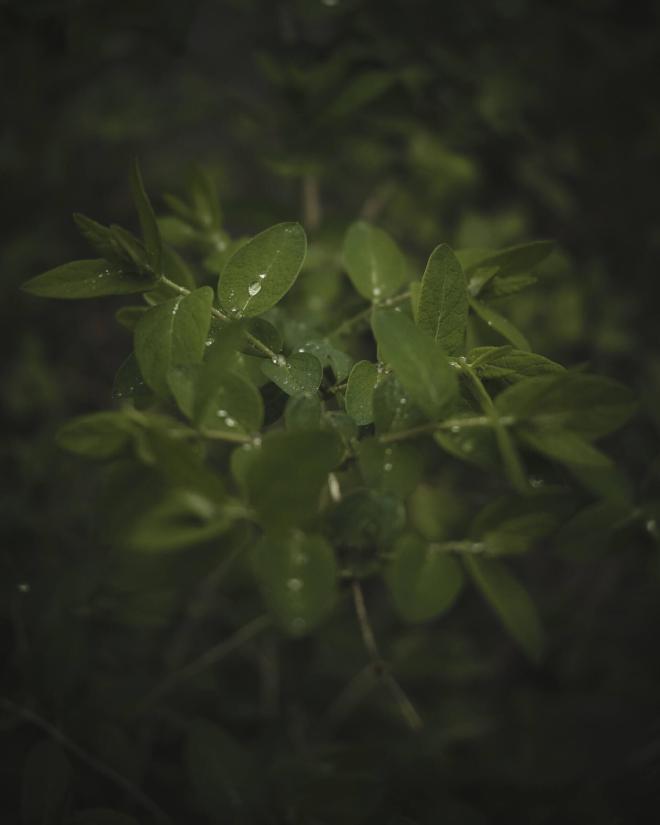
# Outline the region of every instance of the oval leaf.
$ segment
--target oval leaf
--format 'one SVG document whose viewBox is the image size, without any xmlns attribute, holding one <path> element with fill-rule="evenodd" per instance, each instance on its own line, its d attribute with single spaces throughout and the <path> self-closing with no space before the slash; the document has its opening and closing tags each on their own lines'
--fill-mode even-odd
<svg viewBox="0 0 660 825">
<path fill-rule="evenodd" d="M 221 306 L 232 315 L 252 317 L 262 314 L 279 302 L 295 282 L 306 255 L 307 242 L 304 230 L 299 223 L 281 223 L 267 229 L 239 248 L 226 263 L 219 281 L 218 294 Z"/>
<path fill-rule="evenodd" d="M 386 232 L 363 221 L 359 221 L 350 226 L 345 236 L 343 246 L 343 256 L 347 272 L 356 290 L 367 300 L 378 301 L 393 295 L 405 281 L 405 260 L 397 245 Z"/>
<path fill-rule="evenodd" d="M 379 379 L 379 372 L 376 364 L 363 360 L 355 364 L 350 373 L 346 389 L 345 403 L 346 411 L 358 425 L 367 425 L 373 422 L 373 401 L 374 391 Z"/>
<path fill-rule="evenodd" d="M 179 296 L 159 304 L 148 311 L 138 322 L 135 329 L 135 353 L 142 374 L 147 384 L 160 395 L 169 394 L 168 374 L 172 367 L 200 362 L 203 357 L 210 323 L 213 294 L 209 287 L 203 287 L 185 296 Z"/>
<path fill-rule="evenodd" d="M 529 352 L 531 348 L 526 338 L 511 322 L 491 307 L 475 299 L 470 297 L 469 302 L 470 306 L 479 317 L 485 322 L 487 326 L 493 329 L 514 345 L 517 349 Z"/>
<path fill-rule="evenodd" d="M 277 541 L 265 536 L 257 545 L 254 556 L 254 565 L 257 578 L 268 607 L 284 630 L 292 636 L 301 636 L 313 630 L 330 611 L 335 601 L 337 586 L 337 567 L 333 549 L 323 537 L 315 535 L 307 535 L 297 531 Z"/>
<path fill-rule="evenodd" d="M 152 289 L 157 283 L 155 279 L 132 272 L 128 272 L 102 259 L 76 261 L 62 265 L 33 278 L 23 284 L 22 289 L 28 293 L 42 297 L 69 299 L 93 298 L 112 295 L 121 295 L 142 292 Z"/>
<path fill-rule="evenodd" d="M 431 419 L 437 419 L 457 398 L 458 384 L 455 372 L 442 348 L 419 329 L 409 317 L 395 310 L 380 310 L 375 313 L 372 322 L 375 336 L 383 359 L 392 366 L 396 375 L 410 397 Z"/>
<path fill-rule="evenodd" d="M 377 438 L 368 438 L 360 442 L 358 454 L 359 465 L 366 484 L 370 487 L 404 498 L 412 492 L 419 482 L 423 469 L 423 455 L 415 445 L 407 443 L 382 444 Z"/>
<path fill-rule="evenodd" d="M 422 280 L 416 319 L 418 326 L 435 340 L 450 356 L 463 352 L 468 312 L 468 296 L 466 279 L 458 260 L 448 245 L 444 244 L 437 247 L 430 256 Z"/>
<path fill-rule="evenodd" d="M 450 609 L 460 594 L 464 581 L 464 577 L 460 566 L 454 558 L 441 550 L 439 545 L 428 543 L 414 535 L 409 534 L 401 537 L 395 545 L 393 558 L 386 573 L 386 577 L 398 612 L 407 622 L 423 622 L 434 618 Z"/>
<path fill-rule="evenodd" d="M 261 369 L 264 375 L 268 378 L 287 394 L 293 396 L 316 392 L 321 382 L 323 375 L 322 367 L 319 361 L 315 356 L 305 352 L 296 352 L 287 357 L 280 355 L 274 360 L 261 362 Z"/>
</svg>

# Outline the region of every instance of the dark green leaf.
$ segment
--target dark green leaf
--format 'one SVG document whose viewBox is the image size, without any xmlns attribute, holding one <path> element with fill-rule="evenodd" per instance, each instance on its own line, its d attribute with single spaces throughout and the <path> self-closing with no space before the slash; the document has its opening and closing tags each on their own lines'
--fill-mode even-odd
<svg viewBox="0 0 660 825">
<path fill-rule="evenodd" d="M 130 353 L 120 367 L 115 376 L 112 391 L 112 397 L 116 400 L 131 399 L 137 402 L 143 402 L 153 397 L 152 393 L 145 383 L 141 373 L 134 353 Z"/>
<path fill-rule="evenodd" d="M 411 526 L 425 538 L 430 541 L 439 541 L 446 540 L 463 520 L 466 506 L 461 492 L 453 489 L 452 484 L 432 484 L 419 484 L 407 501 L 408 513 Z"/>
<path fill-rule="evenodd" d="M 110 229 L 79 213 L 74 213 L 73 217 L 76 224 L 81 233 L 96 253 L 106 260 L 117 264 L 121 258 L 121 252 L 116 242 Z"/>
<path fill-rule="evenodd" d="M 62 265 L 27 281 L 22 287 L 26 292 L 42 297 L 69 299 L 79 299 L 144 292 L 153 288 L 155 281 L 149 277 L 132 272 L 127 272 L 101 259 L 77 261 Z"/>
<path fill-rule="evenodd" d="M 406 275 L 404 258 L 397 245 L 386 232 L 363 221 L 359 221 L 350 226 L 345 236 L 343 246 L 343 256 L 347 272 L 356 290 L 367 300 L 378 301 L 393 295 L 405 281 Z"/>
<path fill-rule="evenodd" d="M 604 500 L 593 503 L 582 509 L 563 525 L 556 537 L 556 547 L 563 557 L 578 561 L 601 557 L 607 552 L 613 533 L 634 514 L 631 506 L 619 501 Z"/>
<path fill-rule="evenodd" d="M 263 361 L 261 365 L 262 372 L 282 390 L 292 396 L 316 392 L 322 380 L 322 366 L 316 357 L 305 352 L 295 352 L 287 357 L 280 355 L 273 361 Z"/>
<path fill-rule="evenodd" d="M 306 253 L 307 242 L 303 228 L 298 223 L 281 223 L 267 229 L 239 248 L 226 263 L 219 280 L 218 295 L 221 306 L 232 315 L 251 317 L 260 315 L 278 303 L 294 283 L 302 266 Z"/>
<path fill-rule="evenodd" d="M 509 496 L 496 499 L 488 504 L 475 518 L 470 529 L 470 536 L 485 545 L 485 552 L 492 555 L 513 555 L 526 552 L 537 542 L 551 533 L 556 529 L 567 507 L 556 496 L 536 495 L 528 497 Z"/>
<path fill-rule="evenodd" d="M 134 160 L 131 172 L 131 186 L 134 200 L 137 210 L 149 263 L 152 269 L 156 274 L 160 274 L 161 268 L 162 242 L 160 232 L 152 206 L 145 190 L 138 162 Z"/>
<path fill-rule="evenodd" d="M 463 586 L 464 578 L 461 568 L 457 561 L 437 545 L 428 543 L 413 534 L 407 534 L 400 537 L 395 546 L 393 557 L 386 572 L 386 578 L 396 607 L 401 616 L 408 622 L 423 622 L 434 618 L 449 610 L 457 600 Z"/>
<path fill-rule="evenodd" d="M 529 351 L 531 348 L 525 336 L 507 319 L 491 307 L 471 297 L 470 296 L 469 301 L 470 306 L 481 319 L 491 328 L 500 334 L 514 345 L 518 350 Z"/>
<path fill-rule="evenodd" d="M 527 273 L 550 255 L 555 245 L 550 241 L 536 241 L 511 247 L 495 252 L 484 252 L 473 255 L 468 266 L 469 270 L 486 267 L 497 267 L 499 276 L 508 276 Z"/>
<path fill-rule="evenodd" d="M 255 337 L 264 345 L 274 352 L 279 353 L 282 348 L 282 337 L 276 327 L 263 318 L 253 318 L 243 324 L 245 331 Z M 265 357 L 263 351 L 246 339 L 243 346 L 243 351 L 249 354 L 261 357 Z"/>
<path fill-rule="evenodd" d="M 261 395 L 255 386 L 241 374 L 229 370 L 215 369 L 213 364 L 206 364 L 201 371 L 195 386 L 194 419 L 199 427 L 206 430 L 220 430 L 228 432 L 250 433 L 257 432 L 263 423 L 264 415 L 264 408 Z"/>
<path fill-rule="evenodd" d="M 70 788 L 72 773 L 70 762 L 61 747 L 48 739 L 43 739 L 29 751 L 23 767 L 21 812 L 23 825 L 56 825 L 61 821 L 63 810 Z"/>
<path fill-rule="evenodd" d="M 376 364 L 363 360 L 354 365 L 349 375 L 345 398 L 346 411 L 358 425 L 367 425 L 373 422 L 373 401 L 374 391 L 379 379 L 379 372 Z"/>
<path fill-rule="evenodd" d="M 502 623 L 517 643 L 532 661 L 539 662 L 542 656 L 544 644 L 542 629 L 536 609 L 526 589 L 501 562 L 467 555 L 463 557 L 467 570 L 478 588 L 494 610 Z"/>
<path fill-rule="evenodd" d="M 550 458 L 569 465 L 580 465 L 597 468 L 607 468 L 611 466 L 611 461 L 607 456 L 577 434 L 569 430 L 543 427 L 535 428 L 527 427 L 516 430 L 522 441 L 534 450 Z"/>
<path fill-rule="evenodd" d="M 110 231 L 117 246 L 121 251 L 123 257 L 126 261 L 129 268 L 133 268 L 147 276 L 149 268 L 149 262 L 147 252 L 142 242 L 130 232 L 120 226 L 114 224 L 110 226 Z"/>
<path fill-rule="evenodd" d="M 359 443 L 358 460 L 362 474 L 367 485 L 402 498 L 411 493 L 419 481 L 423 470 L 423 455 L 415 445 L 408 443 L 383 444 L 377 438 L 366 438 Z"/>
<path fill-rule="evenodd" d="M 405 510 L 400 500 L 390 495 L 374 490 L 361 489 L 351 492 L 344 496 L 328 515 L 329 531 L 335 544 L 360 550 L 378 548 L 386 548 L 405 525 Z"/>
<path fill-rule="evenodd" d="M 525 379 L 542 375 L 553 374 L 564 372 L 564 367 L 538 354 L 515 349 L 509 346 L 500 347 L 478 347 L 470 351 L 468 360 L 481 379 L 499 380 L 506 384 L 513 384 Z"/>
<path fill-rule="evenodd" d="M 287 430 L 291 431 L 302 430 L 319 430 L 321 423 L 321 417 L 322 407 L 321 402 L 317 393 L 310 393 L 291 397 L 288 401 L 285 410 L 285 423 Z"/>
<path fill-rule="evenodd" d="M 119 324 L 129 330 L 133 331 L 137 323 L 140 319 L 148 310 L 148 306 L 127 306 L 119 309 L 115 314 L 115 318 Z"/>
<path fill-rule="evenodd" d="M 372 403 L 375 431 L 379 434 L 410 429 L 425 422 L 426 418 L 423 412 L 413 403 L 396 376 L 391 373 L 381 375 L 379 371 L 379 380 L 374 390 Z"/>
<path fill-rule="evenodd" d="M 307 535 L 299 531 L 293 532 L 277 540 L 265 536 L 257 545 L 254 555 L 254 566 L 258 582 L 268 606 L 283 629 L 292 636 L 302 636 L 313 630 L 331 610 L 336 599 L 337 581 L 337 566 L 332 548 L 323 537 L 316 535 Z"/>
<path fill-rule="evenodd" d="M 137 324 L 135 330 L 135 354 L 146 383 L 160 395 L 167 395 L 169 391 L 167 376 L 172 367 L 200 362 L 203 356 L 210 322 L 213 294 L 209 287 L 203 287 L 185 296 L 178 296 L 151 308 Z"/>
<path fill-rule="evenodd" d="M 339 436 L 327 431 L 274 432 L 265 437 L 256 457 L 247 468 L 246 481 L 250 500 L 255 507 L 264 526 L 273 531 L 281 530 L 300 523 L 316 512 L 321 489 L 327 481 L 327 476 L 340 462 L 343 450 Z M 283 477 L 281 469 L 287 465 L 292 471 Z"/>
<path fill-rule="evenodd" d="M 489 280 L 479 292 L 480 297 L 488 299 L 504 297 L 515 294 L 536 283 L 538 279 L 532 275 L 524 274 L 512 275 L 504 277 L 499 274 Z"/>
<path fill-rule="evenodd" d="M 448 245 L 444 244 L 437 247 L 430 256 L 422 279 L 420 295 L 416 318 L 417 325 L 430 336 L 451 356 L 463 352 L 468 312 L 468 299 L 466 279 L 459 262 Z"/>
<path fill-rule="evenodd" d="M 326 338 L 320 338 L 307 340 L 298 347 L 298 352 L 305 352 L 314 355 L 319 361 L 323 367 L 330 367 L 334 375 L 337 382 L 343 382 L 347 377 L 353 363 L 351 356 L 333 346 L 331 342 Z"/>
<path fill-rule="evenodd" d="M 394 310 L 380 310 L 374 313 L 373 323 L 374 333 L 383 359 L 391 366 L 410 398 L 432 419 L 436 419 L 455 402 L 458 392 L 458 384 L 455 372 L 442 348 L 415 326 L 414 322 L 402 313 Z"/>
</svg>

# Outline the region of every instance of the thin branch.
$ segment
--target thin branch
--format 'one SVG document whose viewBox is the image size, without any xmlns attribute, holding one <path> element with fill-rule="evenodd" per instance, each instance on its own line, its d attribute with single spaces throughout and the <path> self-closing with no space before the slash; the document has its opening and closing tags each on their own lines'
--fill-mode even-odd
<svg viewBox="0 0 660 825">
<path fill-rule="evenodd" d="M 381 656 L 368 615 L 361 585 L 357 579 L 352 579 L 351 587 L 356 614 L 361 633 L 364 646 L 371 660 L 371 668 L 375 676 L 381 679 L 389 690 L 393 698 L 399 707 L 404 718 L 413 731 L 419 731 L 423 726 L 423 722 L 417 711 L 405 692 L 389 670 L 387 665 Z"/>
<path fill-rule="evenodd" d="M 310 173 L 303 176 L 302 183 L 303 221 L 306 228 L 312 231 L 317 230 L 321 224 L 322 214 L 319 180 L 317 175 Z"/>
<path fill-rule="evenodd" d="M 208 650 L 199 657 L 180 669 L 171 673 L 140 702 L 136 710 L 138 714 L 142 712 L 172 690 L 178 687 L 180 683 L 193 677 L 223 660 L 231 653 L 265 630 L 271 623 L 270 617 L 263 615 L 254 619 L 242 627 L 229 637 Z"/>
<path fill-rule="evenodd" d="M 109 766 L 102 762 L 73 741 L 56 727 L 32 711 L 15 703 L 4 697 L 0 697 L 0 706 L 8 712 L 18 716 L 41 730 L 69 751 L 95 772 L 119 787 L 146 811 L 150 813 L 158 822 L 171 824 L 172 820 L 155 802 L 128 779 Z"/>
</svg>

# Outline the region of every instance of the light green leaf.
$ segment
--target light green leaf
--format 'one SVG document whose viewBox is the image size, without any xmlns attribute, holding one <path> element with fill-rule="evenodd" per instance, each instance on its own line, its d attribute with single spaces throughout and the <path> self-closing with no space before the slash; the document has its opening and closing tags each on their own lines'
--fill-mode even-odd
<svg viewBox="0 0 660 825">
<path fill-rule="evenodd" d="M 508 388 L 497 397 L 495 403 L 500 415 L 510 415 L 519 420 L 531 421 L 538 426 L 569 429 L 587 439 L 599 438 L 621 427 L 635 411 L 636 407 L 633 397 L 628 389 L 614 380 L 580 373 L 564 372 L 558 374 L 535 377 Z"/>
<path fill-rule="evenodd" d="M 305 352 L 296 352 L 286 357 L 280 354 L 275 361 L 265 361 L 261 363 L 261 369 L 264 375 L 272 381 L 287 394 L 292 396 L 317 392 L 323 376 L 321 364 L 315 356 Z"/>
<path fill-rule="evenodd" d="M 444 244 L 437 247 L 430 256 L 422 279 L 420 295 L 416 318 L 417 326 L 431 336 L 450 356 L 463 352 L 468 312 L 468 299 L 466 279 L 459 262 L 448 245 Z"/>
<path fill-rule="evenodd" d="M 309 633 L 325 618 L 334 605 L 337 591 L 337 567 L 333 549 L 322 536 L 294 531 L 278 540 L 267 537 L 262 538 L 254 551 L 254 567 L 257 579 L 266 602 L 278 622 L 287 633 L 295 637 Z"/>
<path fill-rule="evenodd" d="M 383 444 L 377 438 L 366 438 L 359 442 L 358 461 L 365 483 L 370 487 L 404 498 L 412 492 L 419 482 L 423 469 L 423 455 L 415 445 L 408 443 Z"/>
<path fill-rule="evenodd" d="M 147 384 L 160 395 L 167 395 L 169 391 L 167 376 L 172 367 L 200 362 L 204 354 L 207 335 L 210 323 L 213 294 L 209 287 L 203 287 L 185 296 L 178 296 L 151 308 L 137 324 L 135 330 L 135 353 L 142 373 Z"/>
<path fill-rule="evenodd" d="M 535 353 L 518 350 L 510 346 L 500 347 L 480 347 L 472 349 L 468 356 L 468 360 L 481 379 L 499 380 L 506 384 L 513 384 L 525 379 L 550 374 L 563 373 L 564 369 L 561 365 Z"/>
<path fill-rule="evenodd" d="M 58 431 L 56 440 L 59 446 L 71 452 L 91 458 L 103 459 L 108 458 L 122 451 L 129 443 L 135 429 L 134 423 L 121 412 L 99 412 L 78 417 L 69 421 Z"/>
<path fill-rule="evenodd" d="M 49 739 L 43 739 L 30 750 L 24 763 L 22 781 L 21 806 L 22 824 L 27 825 L 56 825 L 62 821 L 63 811 L 70 789 L 72 773 L 70 762 L 62 748 Z"/>
<path fill-rule="evenodd" d="M 112 295 L 121 295 L 142 292 L 152 289 L 156 283 L 155 279 L 132 272 L 128 272 L 102 259 L 77 261 L 62 265 L 29 280 L 21 288 L 28 293 L 42 297 L 66 299 L 75 299 L 94 298 Z"/>
<path fill-rule="evenodd" d="M 154 272 L 159 275 L 161 271 L 162 242 L 159 228 L 156 219 L 153 208 L 145 190 L 137 158 L 133 164 L 131 172 L 131 187 L 138 214 L 149 264 Z"/>
<path fill-rule="evenodd" d="M 491 328 L 498 332 L 519 350 L 528 351 L 531 349 L 529 343 L 523 334 L 507 319 L 491 307 L 474 298 L 469 297 L 469 305 L 482 320 Z"/>
<path fill-rule="evenodd" d="M 301 523 L 316 512 L 321 489 L 327 481 L 327 476 L 341 461 L 343 450 L 340 438 L 332 431 L 280 432 L 271 433 L 264 437 L 261 447 L 247 468 L 246 483 L 250 501 L 254 506 L 264 527 L 273 531 L 279 531 Z M 281 469 L 287 465 L 292 471 L 283 477 Z"/>
<path fill-rule="evenodd" d="M 442 348 L 418 328 L 410 318 L 394 310 L 380 310 L 375 312 L 372 323 L 376 339 L 383 358 L 392 368 L 409 396 L 426 414 L 430 419 L 436 419 L 454 403 L 458 394 L 458 384 L 455 372 Z"/>
<path fill-rule="evenodd" d="M 395 242 L 386 232 L 363 221 L 359 221 L 351 225 L 347 231 L 343 244 L 343 256 L 347 272 L 356 290 L 367 300 L 378 301 L 393 295 L 405 281 L 406 275 L 404 257 Z"/>
<path fill-rule="evenodd" d="M 358 425 L 367 425 L 373 422 L 373 401 L 374 391 L 379 379 L 379 373 L 376 364 L 364 360 L 356 363 L 351 370 L 346 388 L 345 403 L 346 411 Z"/>
<path fill-rule="evenodd" d="M 467 570 L 477 587 L 496 613 L 502 623 L 516 642 L 533 662 L 538 663 L 542 657 L 544 645 L 543 632 L 535 606 L 525 588 L 501 562 L 495 560 L 466 555 L 463 560 Z"/>
<path fill-rule="evenodd" d="M 306 253 L 307 242 L 303 227 L 296 223 L 280 223 L 257 235 L 235 252 L 227 262 L 220 277 L 218 288 L 218 296 L 222 307 L 229 313 L 235 316 L 255 317 L 262 314 L 280 301 L 294 283 L 302 266 Z"/>
<path fill-rule="evenodd" d="M 285 423 L 286 429 L 290 431 L 303 430 L 319 430 L 321 423 L 321 417 L 322 407 L 320 399 L 317 393 L 307 393 L 289 398 L 285 410 Z"/>
<path fill-rule="evenodd" d="M 460 566 L 456 560 L 437 545 L 427 542 L 413 534 L 405 534 L 399 538 L 395 545 L 392 559 L 386 572 L 386 578 L 396 607 L 402 618 L 409 622 L 423 622 L 434 618 L 448 611 L 455 603 L 463 587 L 464 577 Z"/>
</svg>

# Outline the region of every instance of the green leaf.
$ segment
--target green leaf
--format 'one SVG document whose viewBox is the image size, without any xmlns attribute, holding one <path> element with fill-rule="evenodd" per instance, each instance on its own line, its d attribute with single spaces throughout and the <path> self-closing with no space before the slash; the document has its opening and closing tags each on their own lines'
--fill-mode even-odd
<svg viewBox="0 0 660 825">
<path fill-rule="evenodd" d="M 475 518 L 470 529 L 470 536 L 485 545 L 485 552 L 492 555 L 513 555 L 527 552 L 536 542 L 552 533 L 560 523 L 561 516 L 565 514 L 566 506 L 554 496 L 536 495 L 528 497 L 507 496 L 496 499 L 488 504 Z"/>
<path fill-rule="evenodd" d="M 112 398 L 116 400 L 131 399 L 137 402 L 144 402 L 154 397 L 151 391 L 147 386 L 142 375 L 136 358 L 134 353 L 130 353 L 124 361 L 117 372 L 113 383 L 112 394 Z"/>
<path fill-rule="evenodd" d="M 314 355 L 319 361 L 323 368 L 330 367 L 334 375 L 337 382 L 341 382 L 345 380 L 349 374 L 353 361 L 351 356 L 333 346 L 329 339 L 325 338 L 307 340 L 298 347 L 298 352 L 305 352 Z"/>
<path fill-rule="evenodd" d="M 149 262 L 147 252 L 142 242 L 130 232 L 122 227 L 114 224 L 110 226 L 110 231 L 117 246 L 121 251 L 123 257 L 129 267 L 135 269 L 145 275 L 149 276 Z"/>
<path fill-rule="evenodd" d="M 468 360 L 481 379 L 499 380 L 506 384 L 513 384 L 525 379 L 549 374 L 564 373 L 564 368 L 555 362 L 535 353 L 518 350 L 510 346 L 500 347 L 480 347 L 472 349 L 468 356 Z"/>
<path fill-rule="evenodd" d="M 413 321 L 402 313 L 395 310 L 380 310 L 375 312 L 372 323 L 376 339 L 383 358 L 392 368 L 409 396 L 426 414 L 430 419 L 436 419 L 452 405 L 458 395 L 458 384 L 455 372 L 442 348 L 416 327 Z"/>
<path fill-rule="evenodd" d="M 256 338 L 264 345 L 274 352 L 279 353 L 282 348 L 282 337 L 276 327 L 262 318 L 252 318 L 244 323 L 244 330 Z M 247 339 L 243 342 L 242 351 L 248 354 L 257 356 L 262 358 L 266 357 L 262 351 Z"/>
<path fill-rule="evenodd" d="M 631 506 L 619 501 L 609 499 L 595 502 L 577 512 L 570 520 L 565 523 L 557 534 L 555 544 L 561 556 L 570 560 L 580 561 L 603 557 L 608 550 L 611 539 L 616 530 L 625 524 L 634 514 Z"/>
<path fill-rule="evenodd" d="M 64 806 L 70 789 L 72 774 L 70 762 L 61 747 L 48 739 L 43 739 L 30 750 L 24 763 L 22 780 L 21 807 L 22 822 L 26 825 L 57 825 L 62 819 Z"/>
<path fill-rule="evenodd" d="M 410 525 L 426 539 L 430 541 L 440 541 L 448 539 L 461 524 L 464 519 L 466 506 L 462 492 L 454 489 L 451 483 L 440 484 L 436 482 L 432 484 L 419 484 L 409 498 L 407 503 Z"/>
<path fill-rule="evenodd" d="M 529 343 L 523 334 L 507 319 L 491 307 L 471 297 L 469 299 L 469 305 L 482 320 L 491 328 L 498 332 L 519 350 L 528 351 L 531 349 Z"/>
<path fill-rule="evenodd" d="M 320 399 L 317 393 L 308 393 L 289 398 L 285 410 L 285 423 L 286 429 L 290 431 L 309 430 L 318 430 L 321 425 L 321 419 L 322 407 Z"/>
<path fill-rule="evenodd" d="M 341 441 L 335 433 L 327 431 L 285 432 L 272 432 L 266 436 L 255 458 L 247 467 L 246 482 L 249 498 L 265 528 L 274 531 L 279 531 L 298 524 L 317 511 L 320 491 L 327 481 L 327 476 L 340 462 L 343 451 Z M 292 469 L 284 478 L 281 470 L 285 466 Z"/>
<path fill-rule="evenodd" d="M 377 547 L 382 548 L 388 547 L 394 538 L 404 528 L 406 517 L 405 510 L 401 501 L 395 497 L 376 490 L 357 489 L 348 493 L 342 499 L 330 512 L 327 519 L 332 540 L 335 545 L 361 550 Z"/>
<path fill-rule="evenodd" d="M 79 213 L 74 213 L 73 218 L 79 230 L 95 252 L 102 258 L 113 263 L 118 263 L 122 257 L 121 251 L 116 242 L 110 229 L 95 221 Z"/>
<path fill-rule="evenodd" d="M 379 371 L 379 380 L 373 392 L 373 398 L 372 402 L 375 431 L 379 434 L 410 429 L 427 421 L 424 413 L 413 403 L 398 379 L 393 373 L 381 375 Z"/>
<path fill-rule="evenodd" d="M 58 431 L 56 439 L 60 447 L 74 453 L 91 458 L 102 459 L 108 458 L 119 453 L 129 444 L 135 429 L 134 423 L 121 412 L 100 412 L 78 417 L 69 421 Z"/>
<path fill-rule="evenodd" d="M 207 430 L 246 433 L 258 432 L 264 420 L 264 408 L 262 396 L 254 385 L 242 375 L 229 370 L 214 369 L 212 365 L 206 364 L 200 374 L 195 386 L 194 419 L 198 427 Z"/>
<path fill-rule="evenodd" d="M 449 430 L 436 430 L 433 435 L 435 442 L 444 450 L 460 460 L 468 462 L 486 470 L 492 470 L 500 467 L 500 456 L 496 436 L 492 427 L 460 427 L 460 417 L 470 418 L 474 416 L 474 412 L 467 412 L 463 415 L 452 415 L 458 422 Z"/>
<path fill-rule="evenodd" d="M 526 427 L 517 429 L 518 436 L 529 447 L 547 457 L 568 465 L 578 465 L 604 469 L 612 466 L 611 460 L 604 454 L 574 432 L 565 429 L 541 427 L 537 428 Z"/>
<path fill-rule="evenodd" d="M 257 579 L 267 604 L 278 622 L 287 633 L 295 637 L 309 633 L 325 618 L 335 603 L 337 591 L 337 567 L 333 549 L 322 536 L 295 531 L 277 540 L 267 537 L 262 538 L 254 551 L 254 566 Z"/>
<path fill-rule="evenodd" d="M 77 261 L 62 265 L 29 280 L 21 288 L 28 293 L 42 297 L 66 299 L 75 299 L 94 298 L 112 295 L 132 294 L 149 290 L 155 286 L 155 279 L 132 272 L 127 272 L 103 259 Z"/>
<path fill-rule="evenodd" d="M 366 438 L 360 442 L 358 452 L 358 461 L 365 483 L 371 487 L 404 498 L 412 492 L 419 482 L 423 469 L 423 455 L 415 445 L 408 443 L 383 444 L 377 438 Z"/>
<path fill-rule="evenodd" d="M 222 214 L 215 179 L 207 169 L 197 166 L 194 170 L 190 182 L 189 188 L 196 215 L 200 224 L 207 230 L 212 228 L 219 229 L 222 223 Z"/>
<path fill-rule="evenodd" d="M 131 331 L 133 331 L 137 323 L 140 319 L 149 309 L 147 306 L 127 306 L 125 307 L 121 307 L 115 314 L 115 320 L 122 326 Z"/>
<path fill-rule="evenodd" d="M 367 300 L 378 301 L 393 295 L 406 280 L 405 260 L 397 245 L 386 232 L 363 221 L 359 221 L 351 225 L 347 231 L 343 244 L 343 256 L 347 272 L 356 290 Z"/>
<path fill-rule="evenodd" d="M 89 809 L 75 813 L 69 825 L 140 825 L 138 820 L 126 814 L 104 808 L 95 808 Z"/>
<path fill-rule="evenodd" d="M 563 372 L 559 374 L 535 377 L 508 388 L 497 397 L 495 403 L 500 415 L 513 415 L 517 420 L 531 421 L 538 426 L 569 429 L 587 439 L 597 439 L 621 427 L 635 411 L 636 405 L 630 391 L 622 385 L 610 379 L 570 372 Z"/>
<path fill-rule="evenodd" d="M 480 297 L 488 299 L 506 297 L 517 293 L 530 286 L 534 285 L 538 280 L 535 276 L 526 274 L 511 275 L 506 278 L 498 274 L 489 280 L 479 292 Z"/>
<path fill-rule="evenodd" d="M 422 279 L 420 296 L 416 319 L 418 326 L 429 335 L 451 356 L 463 352 L 468 312 L 468 297 L 466 280 L 460 264 L 448 245 L 444 244 L 437 247 L 430 256 Z"/>
<path fill-rule="evenodd" d="M 222 307 L 229 313 L 237 317 L 243 316 L 250 317 L 261 315 L 280 301 L 294 283 L 302 266 L 306 253 L 307 242 L 303 227 L 296 223 L 280 223 L 257 235 L 235 252 L 227 262 L 220 277 L 218 288 L 218 296 Z"/>
<path fill-rule="evenodd" d="M 153 507 L 141 512 L 132 529 L 128 539 L 131 548 L 142 552 L 153 553 L 178 549 L 211 539 L 227 531 L 233 523 L 232 513 L 227 507 L 219 508 L 208 498 L 195 491 L 175 488 Z"/>
<path fill-rule="evenodd" d="M 202 361 L 210 322 L 213 294 L 209 287 L 203 287 L 185 296 L 178 296 L 151 308 L 137 324 L 135 330 L 135 353 L 142 373 L 147 384 L 160 395 L 166 396 L 169 391 L 167 376 L 173 367 Z"/>
<path fill-rule="evenodd" d="M 131 172 L 131 187 L 134 200 L 137 210 L 149 264 L 154 272 L 159 275 L 161 270 L 162 242 L 160 232 L 153 208 L 145 190 L 137 158 L 133 164 Z"/>
<path fill-rule="evenodd" d="M 373 395 L 380 376 L 376 364 L 364 360 L 356 363 L 351 370 L 346 388 L 345 403 L 346 411 L 358 425 L 367 425 L 373 422 Z"/>
<path fill-rule="evenodd" d="M 202 719 L 195 719 L 190 725 L 185 746 L 184 758 L 188 780 L 192 788 L 197 809 L 204 813 L 212 822 L 249 821 L 249 811 L 254 808 L 261 780 L 249 750 L 243 746 L 215 723 Z"/>
<path fill-rule="evenodd" d="M 289 395 L 294 396 L 302 394 L 314 393 L 318 390 L 323 376 L 322 366 L 316 357 L 305 352 L 296 352 L 286 357 L 280 354 L 274 361 L 265 361 L 261 363 L 261 369 L 264 375 L 272 381 L 282 390 Z"/>
<path fill-rule="evenodd" d="M 533 662 L 538 663 L 542 657 L 544 644 L 542 628 L 535 606 L 525 588 L 501 562 L 495 560 L 479 558 L 474 556 L 466 555 L 463 560 L 467 570 L 477 587 L 496 613 L 502 623 L 516 642 Z"/>
<path fill-rule="evenodd" d="M 426 542 L 413 534 L 405 534 L 399 538 L 394 548 L 393 557 L 386 572 L 386 578 L 396 607 L 400 615 L 408 622 L 425 622 L 447 612 L 455 603 L 463 587 L 464 577 L 460 566 L 456 560 L 437 545 Z"/>
<path fill-rule="evenodd" d="M 478 268 L 491 267 L 497 267 L 499 276 L 508 276 L 527 273 L 550 255 L 554 247 L 553 241 L 535 241 L 514 246 L 495 252 L 484 252 L 473 255 L 468 266 L 468 271 Z"/>
</svg>

